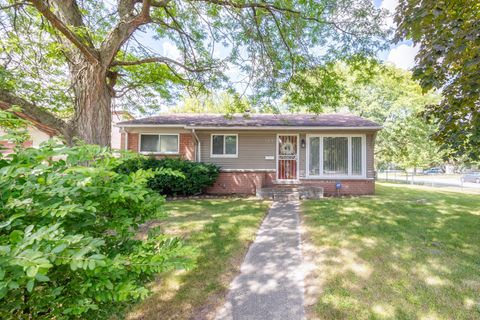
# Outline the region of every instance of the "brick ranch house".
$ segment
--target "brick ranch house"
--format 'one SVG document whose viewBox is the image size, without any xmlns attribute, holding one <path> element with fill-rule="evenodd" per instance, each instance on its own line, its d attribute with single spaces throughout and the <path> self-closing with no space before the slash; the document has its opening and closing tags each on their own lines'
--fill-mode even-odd
<svg viewBox="0 0 480 320">
<path fill-rule="evenodd" d="M 158 157 L 178 157 L 193 161 L 217 164 L 221 169 L 219 177 L 213 187 L 206 189 L 207 194 L 255 194 L 258 189 L 278 185 L 299 185 L 323 187 L 326 195 L 338 193 L 352 195 L 374 194 L 374 144 L 377 131 L 381 129 L 380 125 L 369 120 L 349 114 L 324 114 L 320 115 L 302 114 L 275 115 L 269 114 L 236 115 L 227 118 L 219 114 L 166 114 L 116 123 L 122 133 L 121 148 Z"/>
</svg>

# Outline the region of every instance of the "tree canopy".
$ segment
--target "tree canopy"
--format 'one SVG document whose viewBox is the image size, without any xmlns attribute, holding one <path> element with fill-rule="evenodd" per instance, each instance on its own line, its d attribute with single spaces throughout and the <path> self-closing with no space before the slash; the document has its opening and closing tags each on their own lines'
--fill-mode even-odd
<svg viewBox="0 0 480 320">
<path fill-rule="evenodd" d="M 218 0 L 121 0 L 115 3 L 91 0 L 24 1 L 0 0 L 0 58 L 1 66 L 0 73 L 9 78 L 8 88 L 0 88 L 0 101 L 7 105 L 18 104 L 37 121 L 52 126 L 69 139 L 77 135 L 88 143 L 109 144 L 110 113 L 115 100 L 115 106 L 144 109 L 161 105 L 163 101 L 179 97 L 179 90 L 207 91 L 213 88 L 233 88 L 236 82 L 241 82 L 258 98 L 278 98 L 281 86 L 300 70 L 323 64 L 330 60 L 354 55 L 371 56 L 384 47 L 387 34 L 383 21 L 384 13 L 369 0 L 276 1 Z M 234 68 L 244 75 L 243 79 L 229 79 L 228 73 Z"/>
<path fill-rule="evenodd" d="M 480 2 L 476 0 L 454 1 L 418 0 L 401 0 L 398 5 L 395 20 L 398 25 L 396 36 L 397 41 L 409 38 L 419 48 L 413 73 L 414 77 L 418 80 L 425 91 L 433 89 L 441 90 L 443 99 L 440 103 L 432 105 L 425 111 L 425 115 L 438 125 L 438 131 L 433 136 L 457 157 L 467 156 L 472 159 L 480 159 L 480 30 Z"/>
<path fill-rule="evenodd" d="M 442 162 L 443 153 L 439 152 L 439 144 L 431 140 L 430 136 L 436 132 L 437 128 L 435 124 L 428 123 L 418 115 L 430 105 L 440 102 L 440 96 L 434 92 L 423 93 L 419 84 L 412 79 L 411 72 L 406 71 L 387 65 L 380 64 L 374 61 L 365 62 L 361 64 L 340 62 L 330 64 L 324 68 L 318 68 L 298 75 L 289 86 L 284 100 L 289 109 L 294 111 L 337 112 L 350 112 L 371 119 L 385 127 L 378 135 L 376 149 L 376 160 L 380 167 L 390 164 L 395 164 L 405 168 L 414 167 L 423 167 Z M 330 84 L 325 88 L 325 83 Z"/>
<path fill-rule="evenodd" d="M 169 109 L 169 112 L 178 113 L 219 113 L 227 115 L 227 116 L 234 113 L 255 112 L 256 110 L 254 109 L 246 98 L 242 98 L 237 94 L 226 91 L 221 93 L 216 92 L 192 96 L 184 96 L 182 100 L 175 106 Z"/>
</svg>

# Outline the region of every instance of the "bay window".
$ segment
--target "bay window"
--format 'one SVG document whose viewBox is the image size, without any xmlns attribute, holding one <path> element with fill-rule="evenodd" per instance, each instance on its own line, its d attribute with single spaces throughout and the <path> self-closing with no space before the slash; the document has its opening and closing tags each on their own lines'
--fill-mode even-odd
<svg viewBox="0 0 480 320">
<path fill-rule="evenodd" d="M 365 136 L 361 135 L 309 135 L 307 149 L 307 175 L 310 177 L 337 178 L 358 177 L 363 177 L 365 174 L 365 152 L 366 148 L 365 143 Z"/>
<path fill-rule="evenodd" d="M 142 153 L 170 154 L 179 154 L 179 138 L 178 134 L 140 134 L 140 140 L 139 151 Z"/>
</svg>

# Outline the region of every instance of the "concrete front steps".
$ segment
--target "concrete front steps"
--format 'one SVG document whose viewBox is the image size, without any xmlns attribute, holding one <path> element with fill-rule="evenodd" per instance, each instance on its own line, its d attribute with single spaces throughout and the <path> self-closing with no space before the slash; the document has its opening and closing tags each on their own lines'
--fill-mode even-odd
<svg viewBox="0 0 480 320">
<path fill-rule="evenodd" d="M 283 201 L 309 199 L 318 199 L 323 198 L 323 194 L 324 192 L 323 187 L 305 186 L 299 186 L 295 185 L 293 186 L 280 186 L 264 187 L 256 190 L 256 196 L 261 199 L 271 199 L 279 201 Z"/>
</svg>

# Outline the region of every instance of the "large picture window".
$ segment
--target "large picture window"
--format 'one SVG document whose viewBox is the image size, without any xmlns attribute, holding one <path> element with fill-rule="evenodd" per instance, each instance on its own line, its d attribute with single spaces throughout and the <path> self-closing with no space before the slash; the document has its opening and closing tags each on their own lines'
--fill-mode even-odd
<svg viewBox="0 0 480 320">
<path fill-rule="evenodd" d="M 326 135 L 312 136 L 308 137 L 307 157 L 308 161 L 308 165 L 307 172 L 309 177 L 353 177 L 358 176 L 360 177 L 365 175 L 365 136 L 349 136 L 345 135 L 331 136 Z"/>
<path fill-rule="evenodd" d="M 140 134 L 140 152 L 147 153 L 170 154 L 179 154 L 179 136 L 176 134 Z"/>
<path fill-rule="evenodd" d="M 235 134 L 212 134 L 211 139 L 211 157 L 237 157 L 238 153 L 238 136 Z"/>
</svg>

